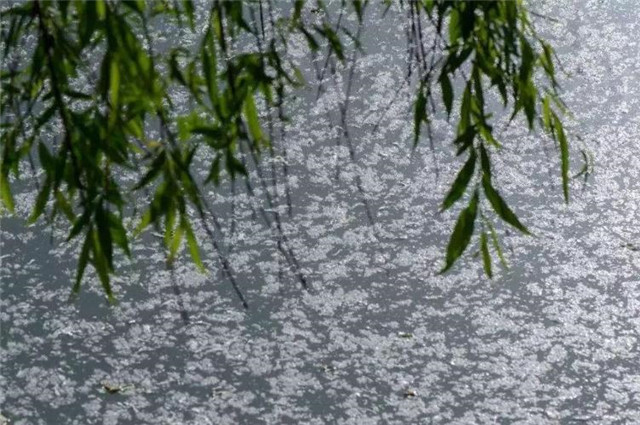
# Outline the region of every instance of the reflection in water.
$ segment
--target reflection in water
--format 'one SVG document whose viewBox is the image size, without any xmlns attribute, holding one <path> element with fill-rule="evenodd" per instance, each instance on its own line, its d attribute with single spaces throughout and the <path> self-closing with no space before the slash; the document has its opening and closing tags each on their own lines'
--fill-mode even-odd
<svg viewBox="0 0 640 425">
<path fill-rule="evenodd" d="M 637 331 L 639 327 L 637 225 L 639 163 L 636 148 L 640 56 L 634 36 L 640 29 L 631 3 L 565 1 L 557 6 L 536 5 L 536 10 L 557 20 L 537 19 L 540 30 L 557 48 L 564 68 L 573 78 L 564 80 L 565 98 L 576 116 L 569 134 L 581 137 L 596 159 L 596 173 L 586 186 L 575 180 L 571 205 L 562 205 L 556 152 L 516 126 L 505 128 L 497 182 L 537 236 L 505 236 L 510 266 L 491 281 L 484 279 L 480 263 L 469 257 L 446 276 L 437 275 L 455 211 L 438 214 L 438 206 L 457 167 L 449 167 L 453 154 L 446 145 L 431 153 L 427 145 L 410 154 L 411 127 L 409 90 L 403 89 L 389 108 L 405 66 L 396 21 L 382 34 L 373 23 L 364 33 L 368 55 L 357 64 L 348 123 L 354 147 L 334 144 L 345 80 L 330 81 L 318 101 L 312 88 L 290 106 L 293 116 L 287 132 L 287 161 L 292 215 L 288 216 L 284 184 L 281 180 L 272 206 L 265 203 L 265 189 L 254 171 L 251 197 L 239 182 L 211 198 L 224 229 L 231 229 L 224 241 L 236 282 L 250 303 L 250 310 L 243 310 L 209 246 L 207 254 L 209 275 L 199 274 L 190 263 L 177 263 L 174 275 L 182 296 L 177 297 L 153 235 L 147 235 L 134 248 L 134 265 L 123 262 L 116 280 L 119 306 L 109 309 L 102 300 L 98 282 L 88 281 L 77 304 L 65 303 L 75 267 L 77 248 L 49 244 L 50 235 L 41 227 L 25 228 L 16 218 L 2 220 L 2 411 L 16 423 L 191 423 L 195 424 L 311 422 L 384 423 L 597 423 L 634 422 L 640 414 L 640 373 Z M 312 290 L 301 290 L 300 277 L 283 256 L 273 230 L 263 223 L 278 210 L 286 240 Z M 450 141 L 453 131 L 443 119 L 433 122 L 437 138 Z M 33 201 L 35 194 L 26 188 L 16 201 L 23 212 Z M 180 318 L 180 302 L 191 317 L 187 326 Z M 54 229 L 58 241 L 65 229 Z"/>
</svg>

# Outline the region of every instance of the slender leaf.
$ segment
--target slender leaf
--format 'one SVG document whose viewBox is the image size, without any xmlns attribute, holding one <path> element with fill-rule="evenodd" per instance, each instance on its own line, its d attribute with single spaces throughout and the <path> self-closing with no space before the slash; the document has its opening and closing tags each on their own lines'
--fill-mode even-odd
<svg viewBox="0 0 640 425">
<path fill-rule="evenodd" d="M 452 85 L 450 80 L 447 74 L 443 72 L 439 79 L 440 84 L 443 98 L 443 102 L 445 106 L 447 112 L 447 116 L 450 117 L 452 108 L 454 94 Z"/>
<path fill-rule="evenodd" d="M 36 198 L 36 201 L 34 206 L 32 212 L 27 221 L 28 224 L 33 224 L 40 216 L 43 213 L 51 192 L 51 178 L 47 177 Z"/>
<path fill-rule="evenodd" d="M 449 41 L 451 45 L 457 45 L 458 38 L 462 35 L 461 22 L 460 15 L 457 9 L 453 9 L 450 14 L 449 27 Z"/>
<path fill-rule="evenodd" d="M 244 105 L 244 112 L 247 122 L 250 134 L 255 144 L 260 144 L 263 140 L 263 134 L 261 129 L 256 107 L 253 97 L 251 94 L 246 97 Z"/>
<path fill-rule="evenodd" d="M 473 233 L 475 221 L 477 213 L 478 193 L 476 190 L 467 208 L 463 209 L 459 215 L 449 242 L 447 248 L 446 263 L 440 273 L 443 273 L 450 269 L 456 261 L 466 249 L 471 239 Z"/>
<path fill-rule="evenodd" d="M 120 70 L 117 61 L 113 57 L 110 64 L 109 73 L 109 93 L 111 106 L 114 111 L 117 111 L 119 106 L 120 79 Z M 111 116 L 116 116 L 115 112 Z"/>
<path fill-rule="evenodd" d="M 218 187 L 220 180 L 220 168 L 221 156 L 217 154 L 211 164 L 209 173 L 205 181 L 205 185 L 210 182 L 213 181 L 214 185 Z"/>
<path fill-rule="evenodd" d="M 72 207 L 69 202 L 66 198 L 64 194 L 59 190 L 55 190 L 56 205 L 65 215 L 70 222 L 74 223 L 76 218 Z"/>
<path fill-rule="evenodd" d="M 471 121 L 471 86 L 470 82 L 468 82 L 463 93 L 463 96 L 460 108 L 460 117 L 458 125 L 458 129 L 459 133 L 463 133 L 469 128 Z"/>
<path fill-rule="evenodd" d="M 122 222 L 122 218 L 111 212 L 110 211 L 108 215 L 109 225 L 113 242 L 121 248 L 130 259 L 131 253 L 129 247 L 127 233 Z"/>
<path fill-rule="evenodd" d="M 182 226 L 184 229 L 190 254 L 192 259 L 200 271 L 204 273 L 207 272 L 201 259 L 199 248 L 194 234 L 190 224 L 186 219 L 183 219 Z"/>
<path fill-rule="evenodd" d="M 99 19 L 101 20 L 105 18 L 107 6 L 105 0 L 96 0 L 96 11 Z"/>
<path fill-rule="evenodd" d="M 492 267 L 492 263 L 491 258 L 488 247 L 487 236 L 486 232 L 482 232 L 480 244 L 481 244 L 481 249 L 483 261 L 483 267 L 486 274 L 489 278 L 493 278 Z"/>
<path fill-rule="evenodd" d="M 82 278 L 89 260 L 89 255 L 91 247 L 91 238 L 92 228 L 87 233 L 79 256 L 77 269 L 75 282 L 72 289 L 71 297 L 76 297 L 79 293 L 81 285 Z"/>
<path fill-rule="evenodd" d="M 461 134 L 454 140 L 454 145 L 459 146 L 456 154 L 457 156 L 465 152 L 468 148 L 472 146 L 476 135 L 477 134 L 475 126 L 469 127 Z"/>
<path fill-rule="evenodd" d="M 519 220 L 500 195 L 493 187 L 489 178 L 484 174 L 482 181 L 485 194 L 496 213 L 506 222 L 510 224 L 525 234 L 530 235 L 529 231 Z"/>
<path fill-rule="evenodd" d="M 308 47 L 309 47 L 312 52 L 317 52 L 320 48 L 320 47 L 317 41 L 313 35 L 309 32 L 303 24 L 299 24 L 298 28 L 306 38 Z"/>
<path fill-rule="evenodd" d="M 143 232 L 146 227 L 147 227 L 152 223 L 154 215 L 152 208 L 148 208 L 145 212 L 141 218 L 140 222 L 136 228 L 133 233 L 134 237 L 137 236 Z"/>
<path fill-rule="evenodd" d="M 103 254 L 109 269 L 109 270 L 113 271 L 113 244 L 111 232 L 111 228 L 109 224 L 108 216 L 108 212 L 104 209 L 103 205 L 99 205 L 96 209 L 95 214 L 96 229 L 100 246 L 100 252 Z"/>
<path fill-rule="evenodd" d="M 114 304 L 115 302 L 110 282 L 108 261 L 102 249 L 100 238 L 96 229 L 92 229 L 91 233 L 93 241 L 93 264 L 98 274 L 104 292 L 107 297 L 107 299 L 110 304 Z"/>
<path fill-rule="evenodd" d="M 569 160 L 568 143 L 564 131 L 562 122 L 557 115 L 553 114 L 555 131 L 559 145 L 561 158 L 561 171 L 563 191 L 565 202 L 569 203 Z"/>
<path fill-rule="evenodd" d="M 8 181 L 8 177 L 4 173 L 0 173 L 0 193 L 3 205 L 9 212 L 14 213 L 15 211 L 15 207 L 13 199 Z"/>
<path fill-rule="evenodd" d="M 546 131 L 552 132 L 553 130 L 553 126 L 552 117 L 549 98 L 547 95 L 543 100 L 543 124 Z"/>
<path fill-rule="evenodd" d="M 85 209 L 82 215 L 76 219 L 68 236 L 67 241 L 72 239 L 79 234 L 82 229 L 90 223 L 90 219 L 92 211 L 91 209 Z"/>
<path fill-rule="evenodd" d="M 234 179 L 237 173 L 245 176 L 245 177 L 249 175 L 243 163 L 236 158 L 231 154 L 226 154 L 226 163 L 227 171 Z"/>
<path fill-rule="evenodd" d="M 357 17 L 359 22 L 362 22 L 363 14 L 363 1 L 361 0 L 353 0 L 352 3 L 356 12 Z"/>
<path fill-rule="evenodd" d="M 466 162 L 459 172 L 441 206 L 441 212 L 451 207 L 464 193 L 474 173 L 477 156 L 473 149 Z"/>
<path fill-rule="evenodd" d="M 169 248 L 170 250 L 168 259 L 169 263 L 173 262 L 182 242 L 184 234 L 184 229 L 182 225 L 177 225 L 173 232 L 172 239 Z"/>
<path fill-rule="evenodd" d="M 185 13 L 187 16 L 191 30 L 195 32 L 195 22 L 194 5 L 192 0 L 184 0 L 182 1 Z"/>
<path fill-rule="evenodd" d="M 502 265 L 505 269 L 508 269 L 508 265 L 504 257 L 498 238 L 494 225 L 488 220 L 485 220 L 485 222 L 489 228 L 493 246 L 498 255 L 500 261 Z"/>
<path fill-rule="evenodd" d="M 209 42 L 210 48 L 202 47 L 202 64 L 203 72 L 207 86 L 208 95 L 212 105 L 216 105 L 218 103 L 219 93 L 217 82 L 217 70 L 215 46 L 212 42 Z"/>
<path fill-rule="evenodd" d="M 341 62 L 345 62 L 345 58 L 342 44 L 339 37 L 331 27 L 327 23 L 322 27 L 316 27 L 316 31 L 326 38 L 329 43 L 330 51 L 333 51 Z"/>
<path fill-rule="evenodd" d="M 483 143 L 481 143 L 480 146 L 480 157 L 482 170 L 484 175 L 489 179 L 491 179 L 492 175 L 491 169 L 491 165 L 488 153 Z"/>
<path fill-rule="evenodd" d="M 38 152 L 40 161 L 43 168 L 49 173 L 53 171 L 55 167 L 55 160 L 43 142 L 38 143 Z"/>
</svg>

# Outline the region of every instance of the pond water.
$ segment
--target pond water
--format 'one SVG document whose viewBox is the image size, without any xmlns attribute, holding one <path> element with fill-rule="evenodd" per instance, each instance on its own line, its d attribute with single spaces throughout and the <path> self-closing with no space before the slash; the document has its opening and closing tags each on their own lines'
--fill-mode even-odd
<svg viewBox="0 0 640 425">
<path fill-rule="evenodd" d="M 565 100 L 574 114 L 567 127 L 576 147 L 586 147 L 595 158 L 595 170 L 587 182 L 573 180 L 570 205 L 562 202 L 557 154 L 550 141 L 526 132 L 522 125 L 498 126 L 505 149 L 495 156 L 498 186 L 536 236 L 502 233 L 510 269 L 497 269 L 493 281 L 484 277 L 481 262 L 468 255 L 445 276 L 437 275 L 456 211 L 439 214 L 437 209 L 458 167 L 447 142 L 431 151 L 425 142 L 411 155 L 412 122 L 408 89 L 401 92 L 376 131 L 372 130 L 399 86 L 398 76 L 405 72 L 404 35 L 393 20 L 383 34 L 375 24 L 365 26 L 366 57 L 358 59 L 348 124 L 354 141 L 355 161 L 351 161 L 345 141 L 336 146 L 337 108 L 345 90 L 343 78 L 331 79 L 317 103 L 313 87 L 290 106 L 293 115 L 286 136 L 292 215 L 288 216 L 282 175 L 274 208 L 281 213 L 286 239 L 312 289 L 306 292 L 277 249 L 276 234 L 261 218 L 260 209 L 268 206 L 257 174 L 251 176 L 255 197 L 250 197 L 240 181 L 233 196 L 228 186 L 211 198 L 225 230 L 224 250 L 250 306 L 243 309 L 208 243 L 203 246 L 209 273 L 203 276 L 185 259 L 175 267 L 177 296 L 156 238 L 151 233 L 134 245 L 134 264 L 122 260 L 116 280 L 118 306 L 107 307 L 94 274 L 89 275 L 78 302 L 67 303 L 78 247 L 59 244 L 66 230 L 26 227 L 16 218 L 2 219 L 2 370 L 0 382 L 3 415 L 16 424 L 428 423 L 441 424 L 516 424 L 631 423 L 640 419 L 640 277 L 639 205 L 640 51 L 637 40 L 640 27 L 635 1 L 567 0 L 535 3 L 533 10 L 554 19 L 534 18 L 541 33 L 555 46 L 566 75 L 561 78 Z M 451 141 L 452 129 L 444 119 L 434 121 L 435 140 Z M 26 211 L 36 195 L 26 188 L 17 198 L 18 209 Z M 576 173 L 582 164 L 576 149 L 572 167 Z"/>
</svg>

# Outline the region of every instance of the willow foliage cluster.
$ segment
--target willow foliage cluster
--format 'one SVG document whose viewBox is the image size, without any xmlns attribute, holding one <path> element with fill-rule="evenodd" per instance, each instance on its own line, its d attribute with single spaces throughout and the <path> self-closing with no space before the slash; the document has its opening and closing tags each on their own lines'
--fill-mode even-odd
<svg viewBox="0 0 640 425">
<path fill-rule="evenodd" d="M 130 239 L 152 225 L 163 233 L 169 265 L 185 244 L 197 266 L 204 269 L 192 221 L 200 221 L 225 271 L 229 266 L 219 248 L 214 215 L 204 195 L 206 186 L 217 186 L 223 178 L 248 178 L 245 157 L 258 158 L 287 148 L 273 135 L 273 120 L 286 121 L 286 97 L 303 84 L 302 74 L 287 56 L 288 40 L 295 35 L 306 39 L 310 58 L 324 58 L 324 68 L 316 68 L 320 81 L 327 72 L 344 72 L 361 52 L 360 31 L 372 8 L 367 1 L 341 0 L 338 13 L 321 0 L 299 0 L 286 5 L 274 5 L 274 0 L 193 2 L 185 1 L 35 1 L 2 6 L 2 156 L 0 191 L 4 209 L 14 211 L 13 192 L 23 161 L 44 172 L 37 183 L 38 194 L 28 221 L 32 223 L 44 216 L 50 222 L 61 217 L 69 223 L 68 240 L 82 239 L 73 294 L 78 292 L 87 265 L 93 265 L 109 300 L 114 300 L 109 276 L 114 272 L 114 249 L 130 255 Z M 456 118 L 457 134 L 451 145 L 466 160 L 441 204 L 443 210 L 469 199 L 461 210 L 447 246 L 444 271 L 448 270 L 468 247 L 480 222 L 478 242 L 486 274 L 492 276 L 492 251 L 504 262 L 492 219 L 500 219 L 525 233 L 529 232 L 506 203 L 493 183 L 491 156 L 500 151 L 501 141 L 496 138 L 485 98 L 489 91 L 497 91 L 512 119 L 522 114 L 529 129 L 541 128 L 556 141 L 560 154 L 562 188 L 568 201 L 569 160 L 568 145 L 561 118 L 565 110 L 558 96 L 553 49 L 536 34 L 522 1 L 456 1 L 422 0 L 384 3 L 382 8 L 399 10 L 406 19 L 408 62 L 406 75 L 398 75 L 398 82 L 414 86 L 414 143 L 431 136 L 430 120 L 439 109 Z M 185 49 L 176 36 L 157 49 L 149 27 L 160 20 L 198 35 L 197 49 Z M 171 93 L 179 89 L 188 96 L 194 108 L 187 114 L 177 113 Z M 280 227 L 277 213 L 273 225 L 279 229 L 278 247 L 294 270 L 298 267 Z M 194 178 L 194 168 L 205 150 L 211 153 L 207 180 Z M 151 204 L 142 212 L 133 207 L 135 197 L 141 190 L 151 194 Z M 93 63 L 99 63 L 99 72 L 90 83 L 82 85 Z M 359 27 L 349 29 L 342 17 L 354 13 Z M 59 137 L 47 137 L 51 122 L 62 128 Z M 232 48 L 235 41 L 242 38 L 254 41 L 240 50 Z M 137 175 L 135 185 L 123 186 L 122 175 Z M 482 211 L 480 198 L 485 197 L 494 212 Z M 138 223 L 135 229 L 123 225 L 128 216 Z"/>
</svg>

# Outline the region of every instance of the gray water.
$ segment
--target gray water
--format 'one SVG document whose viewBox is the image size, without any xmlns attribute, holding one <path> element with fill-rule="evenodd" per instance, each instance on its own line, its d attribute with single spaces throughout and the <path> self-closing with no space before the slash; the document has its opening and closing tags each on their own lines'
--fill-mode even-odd
<svg viewBox="0 0 640 425">
<path fill-rule="evenodd" d="M 356 162 L 350 161 L 347 147 L 335 145 L 336 110 L 344 92 L 344 79 L 332 82 L 317 103 L 313 87 L 290 106 L 293 123 L 286 129 L 293 213 L 282 225 L 312 289 L 304 291 L 277 251 L 275 235 L 255 212 L 264 202 L 256 174 L 251 177 L 258 195 L 252 199 L 240 188 L 235 198 L 236 231 L 230 234 L 232 197 L 227 185 L 211 198 L 224 223 L 226 247 L 234 246 L 228 257 L 251 308 L 243 310 L 207 243 L 202 245 L 209 273 L 203 276 L 184 258 L 175 269 L 182 297 L 175 296 L 161 249 L 152 234 L 133 245 L 134 262 L 122 261 L 115 282 L 118 306 L 107 307 L 95 275 L 89 274 L 77 303 L 67 303 L 79 247 L 61 244 L 65 228 L 26 227 L 19 218 L 2 219 L 2 370 L 0 383 L 3 414 L 16 424 L 430 423 L 437 424 L 509 424 L 640 423 L 639 282 L 638 219 L 640 162 L 637 150 L 640 127 L 640 50 L 636 41 L 640 28 L 635 2 L 565 0 L 532 5 L 532 9 L 555 19 L 535 19 L 540 32 L 556 47 L 566 75 L 561 78 L 565 100 L 575 116 L 567 123 L 575 148 L 586 147 L 594 156 L 596 167 L 588 181 L 573 180 L 570 205 L 563 205 L 557 152 L 550 141 L 525 131 L 521 122 L 506 128 L 504 118 L 496 125 L 505 147 L 496 159 L 496 184 L 535 236 L 501 232 L 510 269 L 497 269 L 493 281 L 483 276 L 481 263 L 469 254 L 445 276 L 438 275 L 457 210 L 438 214 L 439 205 L 459 165 L 448 144 L 454 131 L 444 118 L 434 121 L 435 152 L 425 142 L 411 155 L 412 127 L 409 91 L 402 92 L 375 134 L 372 129 L 394 93 L 405 70 L 399 21 L 390 22 L 386 33 L 375 33 L 377 25 L 368 25 L 364 35 L 369 54 L 358 61 L 349 123 L 354 139 Z M 24 214 L 33 203 L 35 193 L 27 188 L 15 200 Z M 282 184 L 277 209 L 287 218 Z M 180 317 L 180 301 L 191 318 L 187 326 Z M 367 220 L 363 197 L 374 215 L 374 225 Z M 103 385 L 123 388 L 117 395 L 106 392 Z M 576 148 L 572 170 L 582 167 Z M 303 48 L 291 50 L 302 62 Z"/>
</svg>

